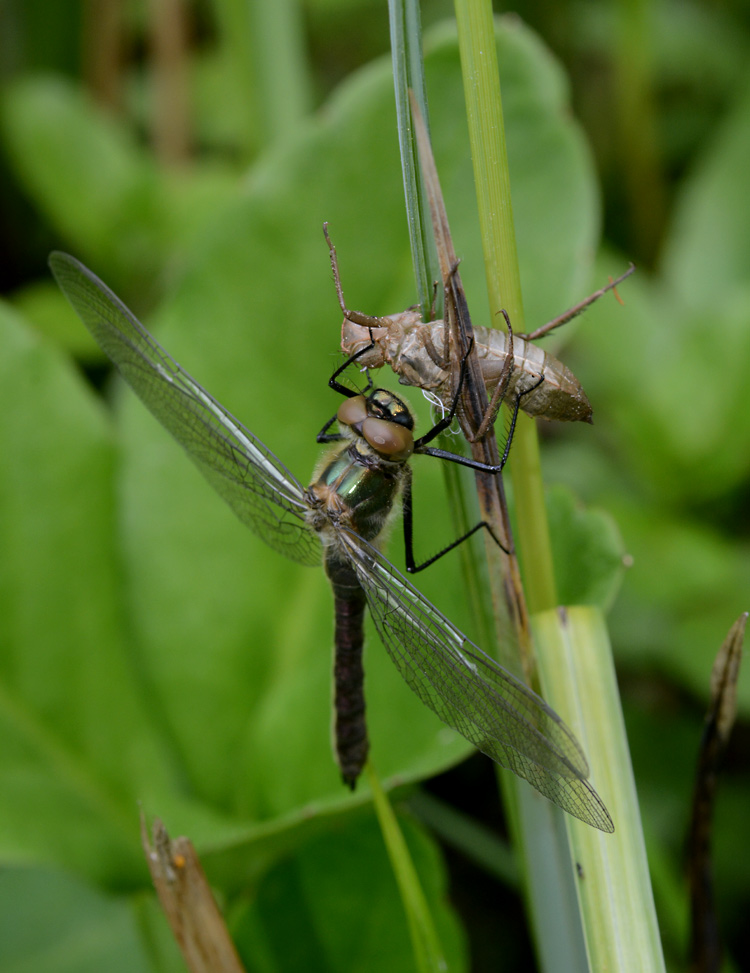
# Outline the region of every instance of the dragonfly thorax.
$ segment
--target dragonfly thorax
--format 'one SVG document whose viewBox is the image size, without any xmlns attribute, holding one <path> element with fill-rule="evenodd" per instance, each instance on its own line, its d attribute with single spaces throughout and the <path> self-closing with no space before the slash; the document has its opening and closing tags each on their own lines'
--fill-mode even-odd
<svg viewBox="0 0 750 973">
<path fill-rule="evenodd" d="M 351 443 L 339 449 L 325 461 L 307 492 L 311 502 L 307 517 L 308 524 L 320 535 L 327 552 L 338 547 L 337 528 L 347 528 L 374 543 L 386 526 L 401 488 L 405 466 L 405 462 L 393 463 L 378 457 L 362 437 L 357 437 Z"/>
<path fill-rule="evenodd" d="M 413 436 L 414 418 L 406 403 L 388 390 L 375 388 L 368 396 L 360 395 L 349 398 L 343 402 L 338 411 L 337 417 L 344 434 L 359 437 L 383 460 L 398 463 L 404 463 L 413 452 L 414 444 Z"/>
</svg>

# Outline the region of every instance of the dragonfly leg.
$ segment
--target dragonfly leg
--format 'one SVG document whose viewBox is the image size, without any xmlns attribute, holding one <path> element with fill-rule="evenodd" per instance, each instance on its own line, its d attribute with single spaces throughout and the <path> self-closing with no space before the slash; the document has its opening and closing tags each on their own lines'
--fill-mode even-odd
<svg viewBox="0 0 750 973">
<path fill-rule="evenodd" d="M 509 455 L 511 446 L 515 431 L 518 416 L 522 398 L 534 391 L 544 382 L 544 375 L 542 374 L 537 382 L 530 387 L 517 394 L 514 404 L 503 454 L 501 458 L 500 464 L 501 470 L 505 465 Z"/>
<path fill-rule="evenodd" d="M 515 400 L 504 451 L 499 464 L 495 465 L 486 464 L 461 455 L 437 448 L 427 447 L 415 448 L 414 452 L 423 455 L 428 455 L 461 465 L 476 470 L 493 474 L 501 473 L 507 461 L 510 451 L 522 398 L 532 392 L 541 385 L 544 380 L 543 374 L 534 385 L 518 394 Z"/>
<path fill-rule="evenodd" d="M 528 334 L 519 334 L 518 337 L 527 340 L 536 340 L 569 321 L 587 309 L 590 305 L 603 296 L 610 290 L 614 290 L 618 285 L 635 271 L 635 265 L 631 263 L 628 269 L 616 279 L 604 287 L 598 290 L 553 320 Z"/>
<path fill-rule="evenodd" d="M 331 265 L 339 303 L 341 310 L 345 317 L 353 323 L 369 328 L 387 327 L 389 322 L 385 319 L 348 308 L 344 299 L 337 259 L 337 254 L 328 232 L 328 223 L 324 222 L 323 227 L 325 238 L 328 243 Z"/>
<path fill-rule="evenodd" d="M 451 425 L 456 411 L 465 379 L 468 357 L 474 345 L 474 340 L 472 337 L 468 349 L 462 358 L 460 368 L 459 379 L 455 393 L 449 410 L 426 434 L 415 441 L 414 448 L 415 452 L 430 452 L 423 449 L 423 447 Z"/>
<path fill-rule="evenodd" d="M 370 343 L 352 355 L 333 373 L 328 382 L 329 386 L 335 391 L 347 397 L 353 397 L 361 393 L 348 388 L 338 381 L 338 377 L 351 365 L 357 360 L 375 347 L 375 342 L 372 332 L 372 328 L 385 327 L 389 326 L 387 320 L 347 308 L 343 295 L 337 259 L 336 251 L 328 232 L 328 224 L 324 223 L 323 227 L 326 240 L 328 244 L 333 275 L 340 307 L 345 317 L 352 322 L 368 329 Z M 372 381 L 368 371 L 368 384 L 365 391 L 369 391 L 372 387 Z"/>
<path fill-rule="evenodd" d="M 511 553 L 497 537 L 489 523 L 485 521 L 479 521 L 476 525 L 428 559 L 419 564 L 415 562 L 413 544 L 413 508 L 412 479 L 410 467 L 406 467 L 406 473 L 404 479 L 402 508 L 404 532 L 406 569 L 408 573 L 414 574 L 428 567 L 465 541 L 481 529 L 486 529 L 494 541 L 507 554 Z"/>
<path fill-rule="evenodd" d="M 415 562 L 413 546 L 413 503 L 411 467 L 405 466 L 403 494 L 403 515 L 406 569 L 408 573 L 416 573 L 431 565 L 462 543 L 482 528 L 486 529 L 497 545 L 508 555 L 512 552 L 499 540 L 488 521 L 480 521 L 468 531 L 421 564 Z M 496 474 L 502 471 L 508 460 L 522 398 L 537 389 L 544 379 L 543 374 L 536 383 L 516 396 L 505 446 L 499 465 L 493 466 L 436 448 L 427 447 L 420 450 L 420 453 L 460 464 L 476 470 Z"/>
<path fill-rule="evenodd" d="M 367 372 L 367 384 L 363 392 L 357 391 L 349 388 L 338 381 L 338 377 L 358 359 L 372 349 L 375 344 L 370 330 L 370 343 L 352 355 L 340 366 L 336 370 L 331 376 L 328 381 L 329 387 L 335 391 L 349 398 L 357 396 L 372 389 L 373 385 L 369 370 Z"/>
<path fill-rule="evenodd" d="M 508 388 L 514 365 L 514 356 L 513 331 L 508 313 L 504 308 L 500 310 L 506 322 L 508 333 L 508 349 L 501 373 L 484 417 L 472 441 L 477 442 L 481 441 L 496 421 L 497 415 Z M 513 429 L 515 426 L 515 420 L 517 415 L 519 396 L 513 418 Z"/>
<path fill-rule="evenodd" d="M 326 431 L 337 421 L 337 414 L 334 414 L 325 424 L 315 438 L 317 443 L 329 443 L 343 440 L 344 436 L 340 433 L 334 433 L 330 434 Z"/>
<path fill-rule="evenodd" d="M 360 393 L 356 392 L 345 387 L 334 381 L 336 377 L 344 368 L 348 367 L 357 356 L 353 356 L 339 369 L 335 372 L 328 384 L 336 391 L 340 391 L 350 397 L 360 394 L 365 395 L 373 388 L 373 383 L 369 370 L 367 370 L 367 384 Z M 328 434 L 328 430 L 338 418 L 338 412 L 328 420 L 317 435 L 316 440 L 319 443 L 329 443 L 343 440 L 346 437 L 339 433 Z M 362 354 L 368 350 L 371 345 L 357 353 L 357 355 Z"/>
<path fill-rule="evenodd" d="M 427 354 L 434 364 L 439 368 L 444 370 L 448 368 L 449 360 L 442 354 L 438 352 L 433 341 L 429 331 L 426 330 L 424 334 L 424 347 Z"/>
</svg>

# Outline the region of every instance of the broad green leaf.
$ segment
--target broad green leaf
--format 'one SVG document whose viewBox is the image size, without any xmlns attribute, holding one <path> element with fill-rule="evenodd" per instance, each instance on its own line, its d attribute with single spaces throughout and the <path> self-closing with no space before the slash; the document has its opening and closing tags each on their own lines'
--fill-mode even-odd
<svg viewBox="0 0 750 973">
<path fill-rule="evenodd" d="M 162 271 L 202 228 L 206 220 L 236 192 L 237 176 L 221 163 L 213 161 L 173 170 L 159 168 L 151 154 L 138 144 L 135 130 L 99 107 L 77 87 L 61 77 L 29 75 L 6 88 L 0 105 L 0 131 L 9 159 L 22 186 L 55 230 L 81 258 L 108 270 L 112 287 L 126 286 L 145 307 L 153 300 Z"/>
<path fill-rule="evenodd" d="M 236 941 L 248 968 L 283 971 L 297 969 L 326 973 L 364 971 L 368 973 L 415 968 L 406 919 L 398 890 L 375 817 L 370 815 L 342 820 L 341 827 L 310 841 L 296 857 L 281 861 L 263 878 L 253 905 L 238 916 L 232 924 Z M 466 969 L 465 947 L 454 915 L 446 902 L 446 876 L 434 841 L 408 818 L 398 818 L 414 860 L 431 913 L 437 925 L 451 972 Z"/>
<path fill-rule="evenodd" d="M 576 345 L 576 361 L 571 363 L 584 384 L 594 410 L 593 438 L 603 453 L 615 440 L 621 453 L 621 476 L 640 480 L 649 494 L 671 504 L 688 504 L 720 497 L 743 482 L 750 470 L 750 386 L 746 379 L 746 363 L 750 354 L 750 331 L 747 308 L 750 289 L 736 285 L 726 300 L 707 317 L 705 310 L 682 302 L 659 278 L 651 279 L 639 271 L 620 288 L 625 307 L 605 298 L 592 307 L 580 323 Z"/>
<path fill-rule="evenodd" d="M 2 126 L 7 153 L 27 192 L 62 235 L 76 245 L 88 260 L 99 255 L 119 269 L 127 265 L 124 256 L 130 254 L 128 262 L 139 269 L 138 277 L 146 273 L 158 254 L 157 239 L 166 217 L 158 193 L 158 174 L 155 164 L 136 144 L 135 136 L 62 78 L 47 76 L 23 79 L 5 90 L 2 105 Z"/>
<path fill-rule="evenodd" d="M 704 314 L 713 314 L 732 298 L 737 287 L 745 289 L 750 271 L 750 204 L 748 200 L 746 175 L 750 164 L 750 86 L 740 93 L 734 108 L 723 121 L 707 152 L 681 187 L 676 210 L 664 248 L 663 263 L 666 280 L 685 304 Z M 716 333 L 716 322 L 711 320 L 710 331 Z"/>
<path fill-rule="evenodd" d="M 2 858 L 6 861 L 63 861 L 105 878 L 125 866 L 133 870 L 127 824 L 135 799 L 133 788 L 149 766 L 158 767 L 149 754 L 150 734 L 130 670 L 118 589 L 119 581 L 114 541 L 113 446 L 100 409 L 58 355 L 27 332 L 11 312 L 4 310 L 0 322 L 2 331 L 0 448 L 4 457 L 0 482 L 0 596 L 2 680 L 0 710 L 3 744 L 0 750 Z"/>
<path fill-rule="evenodd" d="M 613 518 L 603 510 L 584 508 L 571 491 L 558 485 L 547 492 L 546 506 L 553 546 L 553 556 L 560 605 L 594 604 L 606 611 L 611 606 L 620 587 L 625 569 L 625 551 L 621 535 Z"/>
<path fill-rule="evenodd" d="M 634 665 L 640 663 L 657 667 L 702 699 L 708 697 L 710 671 L 727 617 L 750 601 L 750 558 L 746 550 L 736 547 L 716 532 L 684 518 L 677 518 L 657 509 L 645 510 L 623 503 L 616 511 L 617 520 L 628 541 L 628 549 L 633 557 L 633 570 L 629 572 L 621 596 L 613 611 L 613 629 L 617 633 L 623 659 Z M 746 712 L 750 707 L 750 682 L 739 680 L 739 704 Z"/>
<path fill-rule="evenodd" d="M 13 293 L 13 306 L 42 334 L 78 358 L 85 361 L 92 360 L 101 362 L 105 357 L 91 335 L 80 327 L 80 320 L 55 284 L 52 280 L 39 281 Z"/>
<path fill-rule="evenodd" d="M 0 875 L 0 965 L 5 973 L 98 973 L 106 969 L 110 973 L 149 973 L 155 969 L 151 962 L 131 903 L 123 897 L 109 896 L 64 873 L 48 870 L 16 867 L 3 869 Z"/>
<path fill-rule="evenodd" d="M 6 459 L 0 470 L 0 740 L 0 790 L 0 857 L 5 863 L 56 862 L 103 882 L 120 882 L 144 876 L 137 829 L 137 800 L 160 803 L 166 812 L 180 793 L 166 743 L 152 714 L 138 668 L 138 654 L 124 609 L 121 564 L 116 536 L 115 453 L 103 411 L 60 355 L 27 330 L 14 314 L 4 308 L 0 314 L 0 396 L 0 450 Z M 183 790 L 180 803 L 189 814 L 190 800 Z"/>
</svg>

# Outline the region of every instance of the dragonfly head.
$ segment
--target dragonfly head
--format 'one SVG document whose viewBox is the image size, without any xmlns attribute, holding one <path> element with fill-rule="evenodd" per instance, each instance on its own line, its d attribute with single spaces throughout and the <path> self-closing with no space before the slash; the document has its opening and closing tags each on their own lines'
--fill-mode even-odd
<svg viewBox="0 0 750 973">
<path fill-rule="evenodd" d="M 383 389 L 375 389 L 366 396 L 361 395 L 348 398 L 339 408 L 337 416 L 340 423 L 351 428 L 355 434 L 363 438 L 372 449 L 382 458 L 394 462 L 405 462 L 413 452 L 414 444 L 413 436 L 414 418 L 407 405 L 393 393 Z"/>
</svg>

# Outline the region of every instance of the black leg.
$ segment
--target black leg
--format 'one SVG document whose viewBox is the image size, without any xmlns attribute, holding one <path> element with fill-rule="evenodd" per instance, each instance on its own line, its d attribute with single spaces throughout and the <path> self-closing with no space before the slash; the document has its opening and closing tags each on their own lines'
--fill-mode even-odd
<svg viewBox="0 0 750 973">
<path fill-rule="evenodd" d="M 328 381 L 329 387 L 335 391 L 347 397 L 354 397 L 362 393 L 355 390 L 350 389 L 338 382 L 338 376 L 358 359 L 372 349 L 375 345 L 373 338 L 371 328 L 370 331 L 370 343 L 349 357 L 332 375 Z M 368 383 L 366 391 L 373 387 L 368 371 Z"/>
<path fill-rule="evenodd" d="M 423 447 L 430 442 L 449 427 L 453 421 L 465 379 L 468 357 L 473 347 L 473 337 L 468 349 L 462 358 L 457 388 L 452 401 L 451 407 L 447 414 L 437 422 L 433 428 L 423 436 L 416 440 L 414 446 L 415 452 L 424 452 L 432 454 L 430 450 L 424 450 Z"/>
<path fill-rule="evenodd" d="M 337 381 L 338 377 L 353 363 L 360 357 L 372 349 L 375 345 L 371 328 L 381 326 L 381 319 L 348 309 L 344 300 L 341 284 L 335 248 L 328 233 L 328 225 L 326 221 L 323 225 L 325 239 L 328 244 L 332 270 L 340 307 L 345 317 L 354 323 L 368 328 L 370 343 L 348 358 L 333 374 L 327 384 L 335 391 L 347 397 L 353 397 L 361 393 L 348 388 Z M 373 386 L 368 372 L 368 390 Z M 323 432 L 328 427 L 324 427 Z"/>
<path fill-rule="evenodd" d="M 465 541 L 482 528 L 486 529 L 494 541 L 506 554 L 510 553 L 494 533 L 489 523 L 485 521 L 481 521 L 460 537 L 420 564 L 415 563 L 413 544 L 413 503 L 411 470 L 407 465 L 403 491 L 403 517 L 406 569 L 408 573 L 414 574 L 428 567 Z"/>
<path fill-rule="evenodd" d="M 341 433 L 328 434 L 327 431 L 337 419 L 337 414 L 335 414 L 325 424 L 317 435 L 316 442 L 321 443 L 327 443 L 339 441 L 345 438 Z"/>
<path fill-rule="evenodd" d="M 420 564 L 416 564 L 413 549 L 413 504 L 411 467 L 407 465 L 405 471 L 403 493 L 403 516 L 406 569 L 408 573 L 416 573 L 431 565 L 462 543 L 482 528 L 486 529 L 497 545 L 507 554 L 511 553 L 497 537 L 488 522 L 482 520 L 460 537 L 442 549 L 435 555 Z M 539 387 L 543 380 L 542 375 L 538 382 L 528 389 L 516 396 L 507 438 L 500 465 L 493 466 L 436 448 L 427 447 L 420 450 L 420 454 L 433 456 L 481 471 L 494 474 L 500 473 L 507 463 L 522 398 Z"/>
<path fill-rule="evenodd" d="M 524 396 L 532 392 L 541 385 L 544 380 L 543 374 L 534 385 L 517 395 L 514 404 L 509 430 L 500 464 L 496 466 L 482 463 L 461 455 L 436 448 L 428 447 L 415 448 L 415 453 L 432 456 L 476 470 L 493 474 L 501 473 L 507 461 L 515 431 L 521 400 Z M 417 441 L 416 447 L 427 437 Z M 428 437 L 432 438 L 428 432 Z"/>
</svg>

